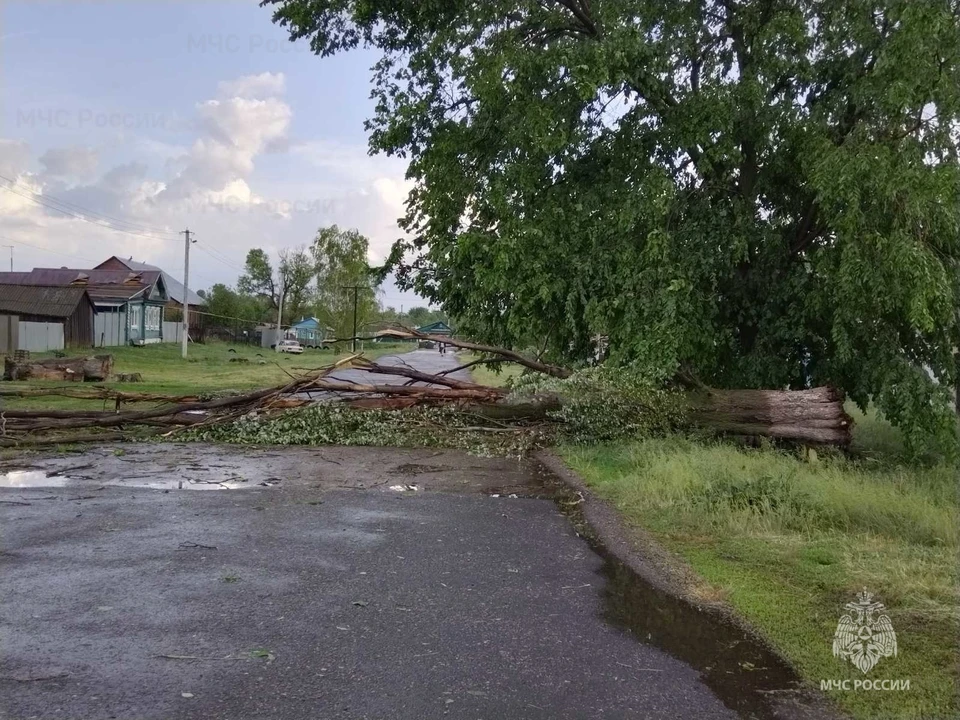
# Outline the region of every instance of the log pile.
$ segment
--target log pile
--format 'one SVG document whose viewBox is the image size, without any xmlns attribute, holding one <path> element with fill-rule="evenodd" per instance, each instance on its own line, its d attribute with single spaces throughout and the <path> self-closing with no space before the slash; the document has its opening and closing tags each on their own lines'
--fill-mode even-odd
<svg viewBox="0 0 960 720">
<path fill-rule="evenodd" d="M 253 392 L 213 398 L 116 391 L 103 387 L 84 389 L 66 387 L 7 390 L 0 388 L 0 396 L 26 397 L 56 395 L 79 399 L 113 401 L 113 409 L 56 410 L 46 409 L 0 411 L 0 446 L 31 445 L 119 439 L 126 433 L 161 432 L 172 434 L 184 428 L 231 422 L 250 413 L 265 417 L 318 401 L 339 402 L 357 410 L 374 409 L 400 410 L 420 405 L 449 405 L 493 423 L 548 423 L 550 411 L 563 407 L 564 397 L 552 394 L 517 399 L 509 397 L 506 390 L 451 377 L 455 371 L 480 363 L 516 362 L 531 370 L 560 378 L 570 377 L 571 370 L 539 362 L 512 351 L 445 337 L 435 337 L 407 330 L 411 337 L 433 340 L 488 356 L 434 375 L 403 365 L 381 365 L 356 354 L 329 366 L 307 370 L 284 384 Z M 699 389 L 689 392 L 689 421 L 719 433 L 766 437 L 807 444 L 849 444 L 852 420 L 843 410 L 843 394 L 831 388 L 794 391 Z M 96 374 L 109 375 L 110 356 L 99 356 L 96 363 L 68 365 L 75 375 Z M 348 367 L 371 374 L 369 383 L 330 377 L 336 370 Z M 124 409 L 126 403 L 159 403 L 150 409 Z M 384 382 L 383 375 L 406 379 L 398 382 Z"/>
</svg>

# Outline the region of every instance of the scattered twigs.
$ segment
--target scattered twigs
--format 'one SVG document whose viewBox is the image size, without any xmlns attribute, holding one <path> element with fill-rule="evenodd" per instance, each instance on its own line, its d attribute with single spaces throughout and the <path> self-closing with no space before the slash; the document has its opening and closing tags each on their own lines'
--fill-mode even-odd
<svg viewBox="0 0 960 720">
<path fill-rule="evenodd" d="M 386 366 L 370 362 L 364 362 L 353 365 L 356 369 L 372 373 L 407 377 L 415 381 L 438 385 L 443 385 L 451 388 L 462 389 L 482 389 L 489 391 L 494 389 L 473 382 L 458 380 L 446 377 L 446 373 L 430 374 L 419 371 L 406 365 Z"/>
<path fill-rule="evenodd" d="M 456 338 L 424 334 L 408 328 L 404 328 L 404 332 L 408 333 L 410 337 L 431 341 L 486 354 L 496 355 L 539 372 L 559 378 L 567 378 L 573 373 L 570 369 L 544 363 L 529 358 L 512 350 L 470 342 Z"/>
</svg>

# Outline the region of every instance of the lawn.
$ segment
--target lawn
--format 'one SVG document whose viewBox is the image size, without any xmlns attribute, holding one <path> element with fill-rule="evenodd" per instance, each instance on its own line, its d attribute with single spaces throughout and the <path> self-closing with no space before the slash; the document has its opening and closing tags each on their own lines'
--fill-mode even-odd
<svg viewBox="0 0 960 720">
<path fill-rule="evenodd" d="M 141 347 L 127 346 L 87 352 L 108 352 L 114 356 L 114 373 L 141 373 L 143 383 L 124 383 L 108 382 L 96 385 L 124 391 L 180 395 L 240 392 L 277 385 L 306 369 L 327 365 L 344 356 L 331 350 L 305 350 L 302 355 L 282 354 L 259 347 L 216 342 L 190 345 L 187 360 L 181 358 L 179 344 L 158 344 Z M 9 408 L 70 408 L 90 407 L 90 401 L 51 396 L 24 398 L 2 398 L 3 406 Z M 82 389 L 85 384 L 48 381 L 0 382 L 0 389 L 36 388 L 65 386 Z M 410 350 L 409 346 L 389 344 L 368 344 L 363 351 L 364 356 L 371 359 L 387 354 Z M 44 357 L 48 354 L 34 353 L 32 357 Z"/>
<path fill-rule="evenodd" d="M 944 463 L 919 468 L 904 463 L 896 430 L 874 416 L 860 416 L 851 457 L 825 452 L 812 461 L 794 452 L 769 448 L 754 450 L 690 438 L 651 439 L 621 446 L 565 448 L 561 451 L 569 465 L 631 522 L 650 531 L 685 560 L 709 585 L 710 592 L 724 599 L 793 662 L 802 675 L 818 687 L 820 680 L 910 679 L 910 691 L 831 691 L 839 706 L 857 718 L 957 718 L 957 644 L 960 603 L 958 595 L 958 559 L 960 528 L 957 468 Z M 899 642 L 898 656 L 882 659 L 867 675 L 832 655 L 832 637 L 845 605 L 864 586 L 885 604 Z"/>
<path fill-rule="evenodd" d="M 496 365 L 477 365 L 470 368 L 471 375 L 474 382 L 493 387 L 505 387 L 510 379 L 518 376 L 524 371 L 524 367 L 515 363 L 504 362 Z M 466 351 L 458 353 L 458 360 L 464 364 L 480 358 L 481 354 Z"/>
</svg>

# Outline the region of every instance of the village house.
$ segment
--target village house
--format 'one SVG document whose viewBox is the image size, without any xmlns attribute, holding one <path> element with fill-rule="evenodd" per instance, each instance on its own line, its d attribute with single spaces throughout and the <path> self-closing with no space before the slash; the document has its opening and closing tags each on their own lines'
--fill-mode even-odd
<svg viewBox="0 0 960 720">
<path fill-rule="evenodd" d="M 96 266 L 95 270 L 108 270 L 138 272 L 157 272 L 161 274 L 168 298 L 166 308 L 165 319 L 181 321 L 184 305 L 188 308 L 190 329 L 204 327 L 206 301 L 195 292 L 187 290 L 182 283 L 160 268 L 147 263 L 135 261 L 130 258 L 124 259 L 117 256 L 113 256 L 107 260 Z"/>
</svg>

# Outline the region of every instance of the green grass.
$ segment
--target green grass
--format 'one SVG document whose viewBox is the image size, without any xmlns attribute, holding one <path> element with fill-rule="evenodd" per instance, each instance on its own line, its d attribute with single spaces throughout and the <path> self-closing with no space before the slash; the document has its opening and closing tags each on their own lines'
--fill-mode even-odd
<svg viewBox="0 0 960 720">
<path fill-rule="evenodd" d="M 138 347 L 117 347 L 95 352 L 108 352 L 114 356 L 114 373 L 140 373 L 144 380 L 140 383 L 104 382 L 103 386 L 123 391 L 181 395 L 241 392 L 277 385 L 308 368 L 320 367 L 344 356 L 331 350 L 305 350 L 302 355 L 280 354 L 264 348 L 216 342 L 190 345 L 187 360 L 180 358 L 180 345 L 160 344 Z M 3 406 L 9 408 L 59 408 L 64 409 L 89 408 L 92 401 L 52 396 L 23 398 L 3 398 Z M 51 381 L 25 381 L 21 382 L 2 382 L 0 389 L 13 389 L 67 386 L 76 390 L 90 386 L 82 383 L 66 383 Z M 408 346 L 370 343 L 364 349 L 364 356 L 371 359 L 387 354 L 409 350 Z M 39 358 L 53 355 L 36 353 L 31 356 Z M 244 358 L 247 363 L 230 361 Z"/>
<path fill-rule="evenodd" d="M 474 382 L 493 387 L 505 387 L 511 378 L 517 377 L 526 369 L 519 364 L 503 362 L 498 365 L 477 365 L 469 369 Z M 469 352 L 460 352 L 457 357 L 460 362 L 464 364 L 480 358 L 480 354 Z M 495 368 L 499 367 L 499 371 Z"/>
<path fill-rule="evenodd" d="M 960 608 L 958 589 L 958 552 L 960 548 L 960 508 L 957 494 L 958 468 L 944 464 L 916 468 L 901 462 L 901 446 L 895 430 L 872 414 L 859 415 L 852 458 L 825 452 L 813 463 L 796 454 L 775 449 L 749 450 L 722 443 L 682 438 L 652 439 L 621 446 L 565 448 L 565 460 L 632 523 L 650 531 L 685 560 L 710 586 L 705 592 L 724 599 L 764 635 L 817 687 L 821 679 L 864 678 L 860 671 L 832 656 L 831 640 L 844 604 L 865 586 L 885 604 L 898 637 L 899 656 L 881 660 L 866 678 L 911 679 L 911 691 L 841 691 L 830 694 L 844 710 L 858 718 L 957 718 L 957 643 Z"/>
</svg>

